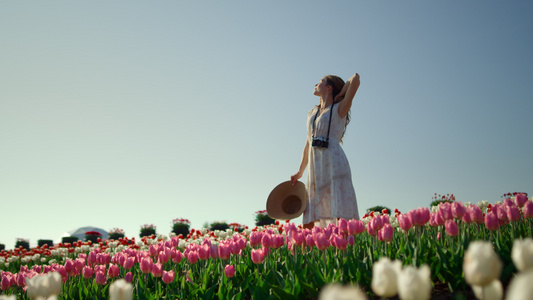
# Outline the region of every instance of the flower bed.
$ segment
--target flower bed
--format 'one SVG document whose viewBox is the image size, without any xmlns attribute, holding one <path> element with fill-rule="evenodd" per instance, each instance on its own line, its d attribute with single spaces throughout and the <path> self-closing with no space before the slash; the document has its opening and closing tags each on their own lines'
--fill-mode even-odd
<svg viewBox="0 0 533 300">
<path fill-rule="evenodd" d="M 432 208 L 418 208 L 403 214 L 397 210 L 391 215 L 372 212 L 361 220 L 342 220 L 325 228 L 303 229 L 291 222 L 237 231 L 230 229 L 225 231 L 191 230 L 186 239 L 175 236 L 144 237 L 139 241 L 122 237 L 118 241 L 82 242 L 13 250 L 0 252 L 1 288 L 3 295 L 16 295 L 18 299 L 28 299 L 39 284 L 31 280 L 47 275 L 47 280 L 54 280 L 50 274 L 59 273 L 63 283 L 57 299 L 108 299 L 110 291 L 120 288 L 131 290 L 133 299 L 186 299 L 209 298 L 262 299 L 272 294 L 275 298 L 317 298 L 322 291 L 329 292 L 336 287 L 332 283 L 355 284 L 354 289 L 370 299 L 383 295 L 400 294 L 400 299 L 405 299 L 411 285 L 401 280 L 411 275 L 419 284 L 411 288 L 411 293 L 428 290 L 433 296 L 441 292 L 468 295 L 486 285 L 481 291 L 501 287 L 512 292 L 509 284 L 515 277 L 524 279 L 533 266 L 531 262 L 533 241 L 524 238 L 533 236 L 533 202 L 518 196 L 514 199 L 505 199 L 502 204 L 447 202 Z M 466 252 L 471 244 L 485 241 L 483 253 L 493 252 L 492 260 L 500 262 L 502 268 L 494 267 L 491 271 L 475 269 Z M 478 273 L 493 276 L 484 281 L 473 280 Z M 394 280 L 382 274 L 396 274 Z M 529 291 L 527 285 L 516 289 Z"/>
</svg>

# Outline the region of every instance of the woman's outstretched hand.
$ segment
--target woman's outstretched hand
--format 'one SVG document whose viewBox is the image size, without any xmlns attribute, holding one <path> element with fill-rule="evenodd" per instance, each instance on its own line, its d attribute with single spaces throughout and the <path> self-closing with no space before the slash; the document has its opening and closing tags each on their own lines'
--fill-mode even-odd
<svg viewBox="0 0 533 300">
<path fill-rule="evenodd" d="M 298 172 L 290 177 L 291 183 L 292 181 L 292 185 L 293 187 L 302 176 L 301 172 L 299 170 Z"/>
</svg>

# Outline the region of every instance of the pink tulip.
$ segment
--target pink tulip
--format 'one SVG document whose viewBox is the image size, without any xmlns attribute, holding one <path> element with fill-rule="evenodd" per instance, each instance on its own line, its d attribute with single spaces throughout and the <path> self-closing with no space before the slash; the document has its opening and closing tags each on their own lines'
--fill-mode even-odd
<svg viewBox="0 0 533 300">
<path fill-rule="evenodd" d="M 170 248 L 166 247 L 162 247 L 164 248 L 159 252 L 158 256 L 158 260 L 162 263 L 166 263 L 170 260 L 171 256 L 171 252 Z"/>
<path fill-rule="evenodd" d="M 330 247 L 330 243 L 328 239 L 326 237 L 324 233 L 317 233 L 315 241 L 316 247 L 320 250 L 324 250 Z"/>
<path fill-rule="evenodd" d="M 498 219 L 504 223 L 509 221 L 506 209 L 506 208 L 507 207 L 496 204 L 493 207 L 493 212 L 495 212 Z"/>
<path fill-rule="evenodd" d="M 371 224 L 373 229 L 377 231 L 381 229 L 382 228 L 384 224 L 381 216 L 375 216 L 375 217 L 371 219 L 370 224 Z"/>
<path fill-rule="evenodd" d="M 527 195 L 523 193 L 520 193 L 516 195 L 516 205 L 519 207 L 523 207 L 528 200 Z"/>
<path fill-rule="evenodd" d="M 162 281 L 167 284 L 169 284 L 173 282 L 175 278 L 175 272 L 171 270 L 172 271 L 163 271 L 162 277 Z"/>
<path fill-rule="evenodd" d="M 225 260 L 229 259 L 231 254 L 231 250 L 229 245 L 224 242 L 224 243 L 221 242 L 218 246 L 218 252 L 220 259 Z"/>
<path fill-rule="evenodd" d="M 158 247 L 153 245 L 153 244 L 149 246 L 149 251 L 148 249 L 149 256 L 153 257 L 157 256 L 158 252 Z"/>
<path fill-rule="evenodd" d="M 347 247 L 348 242 L 347 241 L 342 235 L 337 234 L 331 237 L 332 244 L 338 249 L 341 250 L 345 250 Z"/>
<path fill-rule="evenodd" d="M 436 217 L 437 213 L 431 213 L 430 216 L 430 220 L 429 222 L 431 227 L 435 227 L 439 226 L 436 221 Z"/>
<path fill-rule="evenodd" d="M 88 265 L 94 265 L 96 262 L 96 253 L 93 251 L 91 251 L 88 256 L 87 261 Z"/>
<path fill-rule="evenodd" d="M 443 215 L 443 210 L 439 210 L 435 215 L 435 221 L 438 226 L 442 226 L 444 225 L 446 220 Z"/>
<path fill-rule="evenodd" d="M 96 283 L 99 285 L 105 285 L 106 283 L 106 277 L 104 272 L 97 272 L 95 278 Z"/>
<path fill-rule="evenodd" d="M 64 266 L 66 271 L 69 273 L 73 271 L 75 269 L 75 265 L 73 260 L 69 259 L 67 259 Z"/>
<path fill-rule="evenodd" d="M 533 202 L 529 200 L 527 200 L 524 205 L 523 208 L 523 213 L 525 218 L 533 218 Z"/>
<path fill-rule="evenodd" d="M 503 202 L 503 206 L 514 206 L 516 205 L 514 201 L 509 198 L 505 198 Z"/>
<path fill-rule="evenodd" d="M 74 263 L 75 263 L 75 269 L 79 271 L 81 271 L 86 264 L 86 262 L 85 258 L 80 258 L 76 259 Z"/>
<path fill-rule="evenodd" d="M 343 219 L 344 218 L 339 218 L 337 225 L 341 234 L 347 234 L 348 232 L 348 224 L 347 220 Z"/>
<path fill-rule="evenodd" d="M 2 290 L 6 290 L 10 288 L 12 286 L 11 277 L 10 275 L 3 275 L 0 283 L 0 287 Z"/>
<path fill-rule="evenodd" d="M 263 234 L 264 233 L 260 232 L 255 231 L 257 232 L 252 232 L 249 237 L 250 242 L 250 246 L 252 247 L 256 247 L 260 245 L 261 243 L 262 238 Z"/>
<path fill-rule="evenodd" d="M 26 280 L 25 274 L 18 272 L 15 276 L 15 282 L 18 287 L 24 287 L 26 284 L 25 278 Z"/>
<path fill-rule="evenodd" d="M 171 258 L 173 263 L 180 263 L 183 256 L 183 254 L 178 250 L 174 248 L 172 248 L 171 251 Z"/>
<path fill-rule="evenodd" d="M 462 218 L 462 221 L 467 224 L 469 224 L 473 222 L 472 217 L 471 219 L 471 214 L 467 213 L 466 212 Z"/>
<path fill-rule="evenodd" d="M 108 277 L 111 278 L 115 278 L 119 276 L 120 270 L 118 266 L 114 264 L 110 264 L 108 271 Z"/>
<path fill-rule="evenodd" d="M 482 224 L 484 223 L 484 219 L 483 214 L 480 208 L 476 205 L 470 205 L 468 208 L 467 212 L 470 216 L 473 222 L 477 224 Z"/>
<path fill-rule="evenodd" d="M 152 267 L 152 268 L 151 272 L 152 276 L 157 277 L 157 278 L 162 276 L 163 268 L 161 263 L 154 263 Z"/>
<path fill-rule="evenodd" d="M 262 263 L 264 260 L 264 254 L 262 249 L 252 249 L 251 256 L 252 262 L 256 264 Z"/>
<path fill-rule="evenodd" d="M 444 221 L 445 220 L 449 220 L 453 218 L 451 207 L 450 203 L 446 202 L 444 202 L 439 204 L 439 211 Z"/>
<path fill-rule="evenodd" d="M 132 272 L 128 272 L 128 274 L 127 272 L 124 278 L 126 282 L 131 283 L 133 279 L 133 275 Z"/>
<path fill-rule="evenodd" d="M 302 232 L 296 231 L 291 231 L 291 243 L 296 246 L 300 246 L 303 244 L 304 240 L 304 236 Z"/>
<path fill-rule="evenodd" d="M 310 234 L 309 234 L 304 237 L 306 244 L 308 247 L 312 247 L 315 246 L 315 243 L 312 235 Z"/>
<path fill-rule="evenodd" d="M 351 246 L 353 246 L 355 243 L 355 239 L 353 235 L 349 235 L 347 239 L 348 244 Z"/>
<path fill-rule="evenodd" d="M 365 226 L 363 222 L 359 220 L 351 219 L 353 220 L 348 221 L 348 233 L 351 235 L 356 235 L 361 233 L 365 231 Z"/>
<path fill-rule="evenodd" d="M 285 241 L 283 236 L 279 234 L 277 234 L 271 236 L 271 247 L 275 249 L 279 249 L 280 247 L 284 245 Z"/>
<path fill-rule="evenodd" d="M 209 254 L 211 258 L 219 258 L 218 249 L 218 245 L 214 243 L 212 243 L 209 248 L 209 252 L 210 252 Z"/>
<path fill-rule="evenodd" d="M 499 224 L 498 217 L 493 213 L 487 213 L 485 217 L 485 225 L 487 229 L 492 230 L 496 230 L 499 228 Z"/>
<path fill-rule="evenodd" d="M 459 231 L 457 224 L 452 220 L 447 220 L 445 224 L 445 228 L 446 232 L 449 236 L 457 236 Z"/>
<path fill-rule="evenodd" d="M 382 229 L 378 231 L 378 238 L 379 240 L 388 242 L 392 241 L 393 235 L 393 229 L 391 225 L 389 224 L 385 224 Z"/>
<path fill-rule="evenodd" d="M 207 260 L 210 256 L 210 246 L 208 245 L 202 245 L 198 250 L 198 255 L 201 260 Z"/>
<path fill-rule="evenodd" d="M 466 210 L 462 202 L 453 202 L 451 205 L 452 214 L 454 218 L 458 219 L 462 219 L 465 214 L 466 214 Z"/>
<path fill-rule="evenodd" d="M 104 265 L 95 265 L 94 268 L 94 273 L 101 272 L 106 273 L 106 266 Z"/>
<path fill-rule="evenodd" d="M 373 224 L 372 222 L 368 222 L 366 229 L 369 235 L 374 236 L 378 235 L 377 234 L 377 230 L 375 230 L 372 224 Z"/>
<path fill-rule="evenodd" d="M 521 220 L 521 216 L 522 217 L 519 209 L 518 206 L 514 205 L 512 206 L 506 206 L 506 210 L 507 216 L 510 221 L 517 221 Z"/>
<path fill-rule="evenodd" d="M 83 278 L 87 279 L 92 278 L 93 274 L 93 269 L 91 267 L 87 266 L 82 269 L 82 274 Z"/>
<path fill-rule="evenodd" d="M 140 268 L 143 273 L 151 273 L 153 265 L 153 261 L 151 257 L 143 257 L 140 263 Z"/>
<path fill-rule="evenodd" d="M 266 248 L 270 248 L 272 243 L 271 242 L 271 238 L 270 234 L 264 234 L 261 240 L 261 245 Z"/>
<path fill-rule="evenodd" d="M 123 266 L 124 269 L 129 270 L 133 267 L 135 262 L 135 258 L 133 257 L 127 257 L 127 258 L 124 263 Z"/>
<path fill-rule="evenodd" d="M 194 251 L 190 251 L 187 256 L 187 258 L 189 261 L 189 262 L 193 264 L 197 262 L 199 258 L 198 253 L 199 252 Z"/>
<path fill-rule="evenodd" d="M 398 218 L 400 228 L 405 231 L 408 231 L 412 226 L 411 220 L 408 215 L 399 215 Z"/>
<path fill-rule="evenodd" d="M 233 265 L 226 265 L 225 268 L 225 276 L 229 278 L 230 278 L 234 277 L 235 273 L 235 269 Z"/>
</svg>

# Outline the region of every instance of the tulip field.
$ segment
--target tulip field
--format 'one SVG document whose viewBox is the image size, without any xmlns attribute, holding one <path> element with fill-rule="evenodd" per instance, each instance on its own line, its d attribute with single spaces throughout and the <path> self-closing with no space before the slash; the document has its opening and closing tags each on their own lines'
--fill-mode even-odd
<svg viewBox="0 0 533 300">
<path fill-rule="evenodd" d="M 214 231 L 192 229 L 186 237 L 172 235 L 144 237 L 140 240 L 125 238 L 95 242 L 79 242 L 37 247 L 28 250 L 16 249 L 0 252 L 0 299 L 299 299 L 332 299 L 340 293 L 353 295 L 352 299 L 490 299 L 533 299 L 533 218 L 533 202 L 522 193 L 491 205 L 485 201 L 474 204 L 451 201 L 429 208 L 419 208 L 403 213 L 397 210 L 393 212 L 371 213 L 358 220 L 340 220 L 323 228 L 305 229 L 291 222 L 277 222 L 273 225 L 238 230 Z"/>
</svg>

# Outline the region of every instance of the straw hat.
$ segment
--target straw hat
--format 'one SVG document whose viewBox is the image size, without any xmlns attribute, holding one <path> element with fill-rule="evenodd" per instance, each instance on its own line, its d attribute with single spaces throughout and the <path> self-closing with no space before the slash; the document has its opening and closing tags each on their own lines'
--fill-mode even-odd
<svg viewBox="0 0 533 300">
<path fill-rule="evenodd" d="M 275 187 L 271 192 L 268 198 L 266 206 L 268 215 L 272 218 L 286 220 L 297 218 L 305 211 L 307 204 L 307 194 L 305 186 L 302 182 L 299 181 L 293 186 L 291 181 L 286 181 Z"/>
</svg>

